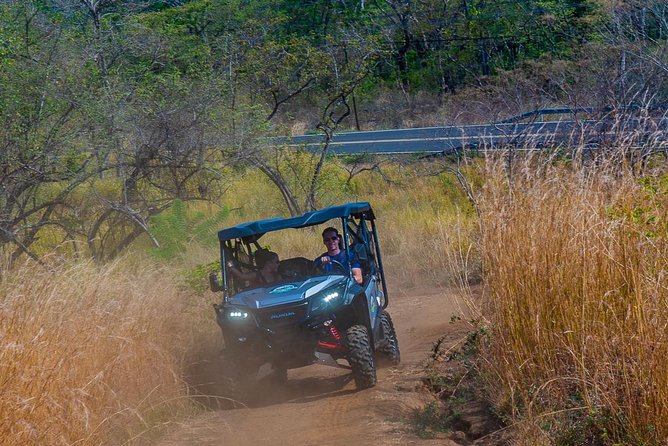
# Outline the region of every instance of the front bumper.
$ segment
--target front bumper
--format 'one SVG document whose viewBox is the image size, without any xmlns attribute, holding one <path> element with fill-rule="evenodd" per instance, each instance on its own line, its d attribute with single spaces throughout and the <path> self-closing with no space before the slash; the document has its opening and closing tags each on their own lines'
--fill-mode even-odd
<svg viewBox="0 0 668 446">
<path fill-rule="evenodd" d="M 237 357 L 244 358 L 256 365 L 268 362 L 275 366 L 290 368 L 303 367 L 317 361 L 316 352 L 326 353 L 336 358 L 345 356 L 345 348 L 342 337 L 335 326 L 337 316 L 335 312 L 310 316 L 307 304 L 296 305 L 277 307 L 263 311 L 249 312 L 248 319 L 241 321 L 228 319 L 224 306 L 216 306 L 217 320 L 223 332 L 226 348 L 235 352 Z"/>
</svg>

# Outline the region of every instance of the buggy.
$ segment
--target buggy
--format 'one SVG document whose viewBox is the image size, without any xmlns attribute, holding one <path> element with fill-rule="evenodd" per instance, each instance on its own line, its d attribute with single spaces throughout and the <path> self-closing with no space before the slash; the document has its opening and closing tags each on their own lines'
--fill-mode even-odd
<svg viewBox="0 0 668 446">
<path fill-rule="evenodd" d="M 339 360 L 348 361 L 357 389 L 369 388 L 376 384 L 376 362 L 400 363 L 400 352 L 394 327 L 387 309 L 389 301 L 374 213 L 369 203 L 358 202 L 325 208 L 290 218 L 276 218 L 245 223 L 219 231 L 221 271 L 210 273 L 211 291 L 223 291 L 222 302 L 214 304 L 217 321 L 224 336 L 224 375 L 239 388 L 257 375 L 260 368 L 268 364 L 272 375 L 283 381 L 287 379 L 287 370 L 329 360 L 332 364 L 345 367 Z M 258 240 L 268 232 L 319 225 L 331 220 L 339 220 L 342 228 L 340 249 L 346 253 L 346 264 L 333 261 L 331 271 L 327 272 L 305 257 L 294 257 L 279 261 L 278 271 L 284 279 L 277 283 L 254 286 L 231 273 L 229 264 L 244 272 L 258 271 L 254 256 L 262 247 Z M 353 278 L 351 260 L 361 266 L 363 281 L 360 285 Z"/>
</svg>

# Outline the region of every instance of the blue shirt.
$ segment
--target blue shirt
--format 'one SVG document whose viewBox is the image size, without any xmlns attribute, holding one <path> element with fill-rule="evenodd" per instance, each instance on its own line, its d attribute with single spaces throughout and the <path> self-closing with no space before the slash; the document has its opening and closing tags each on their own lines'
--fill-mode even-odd
<svg viewBox="0 0 668 446">
<path fill-rule="evenodd" d="M 347 258 L 345 250 L 341 250 L 337 255 L 330 255 L 326 252 L 322 254 L 317 258 L 314 261 L 316 267 L 320 267 L 326 272 L 331 272 L 333 267 L 332 263 L 328 263 L 323 265 L 321 261 L 321 257 L 328 256 L 332 260 L 336 261 L 342 264 L 344 267 L 347 266 Z M 361 268 L 360 264 L 353 259 L 351 262 L 351 268 Z"/>
</svg>

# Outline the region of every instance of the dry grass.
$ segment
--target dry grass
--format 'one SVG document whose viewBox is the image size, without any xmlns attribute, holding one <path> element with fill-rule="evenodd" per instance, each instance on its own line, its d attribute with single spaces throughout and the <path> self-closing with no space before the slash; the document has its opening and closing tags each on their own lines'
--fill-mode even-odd
<svg viewBox="0 0 668 446">
<path fill-rule="evenodd" d="M 145 444 L 146 433 L 173 415 L 192 410 L 192 405 L 186 398 L 187 390 L 182 378 L 183 360 L 198 327 L 197 305 L 190 296 L 178 290 L 168 271 L 118 262 L 100 269 L 85 263 L 56 266 L 49 269 L 28 264 L 18 268 L 0 284 L 0 443 L 10 445 L 85 445 L 134 443 Z"/>
<path fill-rule="evenodd" d="M 549 444 L 664 444 L 668 436 L 668 282 L 668 177 L 655 174 L 642 179 L 623 166 L 606 164 L 591 168 L 550 167 L 537 170 L 534 161 L 526 160 L 509 187 L 504 171 L 496 166 L 492 168 L 482 208 L 484 225 L 482 241 L 484 265 L 486 273 L 486 313 L 492 328 L 493 336 L 486 369 L 498 404 L 515 421 L 522 420 L 526 432 L 541 432 L 532 438 L 538 443 Z"/>
</svg>

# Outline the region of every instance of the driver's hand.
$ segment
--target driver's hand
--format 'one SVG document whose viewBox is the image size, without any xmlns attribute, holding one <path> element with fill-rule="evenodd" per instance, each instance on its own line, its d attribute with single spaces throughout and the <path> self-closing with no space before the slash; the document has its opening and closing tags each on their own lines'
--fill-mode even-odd
<svg viewBox="0 0 668 446">
<path fill-rule="evenodd" d="M 320 259 L 322 264 L 327 264 L 331 262 L 331 260 L 329 256 L 322 256 Z"/>
</svg>

